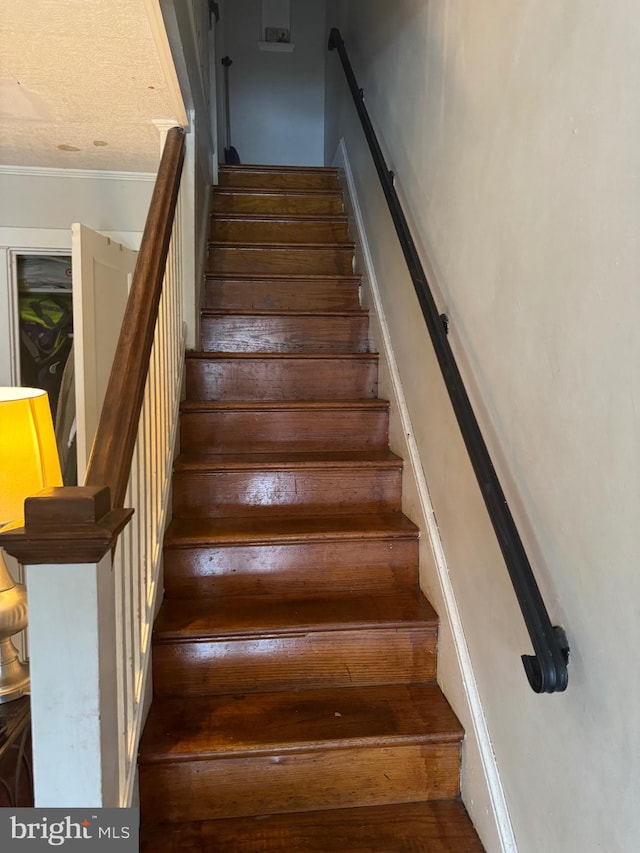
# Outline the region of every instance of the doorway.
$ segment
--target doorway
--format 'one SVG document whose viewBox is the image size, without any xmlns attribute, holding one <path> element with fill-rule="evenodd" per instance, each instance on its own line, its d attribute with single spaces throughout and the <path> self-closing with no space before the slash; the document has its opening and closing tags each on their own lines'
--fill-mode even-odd
<svg viewBox="0 0 640 853">
<path fill-rule="evenodd" d="M 13 260 L 14 278 L 17 301 L 16 335 L 17 343 L 17 371 L 18 385 L 42 388 L 48 393 L 56 435 L 64 485 L 77 485 L 76 440 L 73 347 L 73 303 L 71 254 L 16 251 Z"/>
</svg>

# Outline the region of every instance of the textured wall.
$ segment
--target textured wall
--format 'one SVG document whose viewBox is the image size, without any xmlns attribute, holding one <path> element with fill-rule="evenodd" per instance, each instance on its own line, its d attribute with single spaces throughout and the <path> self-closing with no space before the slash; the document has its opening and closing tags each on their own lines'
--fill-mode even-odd
<svg viewBox="0 0 640 853">
<path fill-rule="evenodd" d="M 167 84 L 148 15 L 156 0 L 2 0 L 0 23 L 0 164 L 144 171 L 157 169 L 160 137 L 151 120 L 181 119 L 174 93 Z"/>
</svg>

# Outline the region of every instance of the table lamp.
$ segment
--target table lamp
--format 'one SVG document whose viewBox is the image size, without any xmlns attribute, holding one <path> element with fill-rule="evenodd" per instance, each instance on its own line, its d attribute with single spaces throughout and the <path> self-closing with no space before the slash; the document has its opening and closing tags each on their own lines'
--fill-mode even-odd
<svg viewBox="0 0 640 853">
<path fill-rule="evenodd" d="M 41 389 L 14 387 L 0 387 L 0 529 L 22 525 L 25 498 L 35 494 L 43 488 L 62 485 L 61 472 L 47 393 Z M 14 581 L 8 570 L 0 547 L 0 703 L 16 699 L 29 692 L 29 667 L 21 662 L 11 637 L 27 627 L 27 607 L 25 586 Z"/>
</svg>

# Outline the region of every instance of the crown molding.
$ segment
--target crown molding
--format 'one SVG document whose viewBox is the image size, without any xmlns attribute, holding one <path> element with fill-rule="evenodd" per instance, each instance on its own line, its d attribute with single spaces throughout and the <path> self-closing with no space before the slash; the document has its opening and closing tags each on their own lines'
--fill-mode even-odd
<svg viewBox="0 0 640 853">
<path fill-rule="evenodd" d="M 156 177 L 156 172 L 141 172 L 66 168 L 56 167 L 0 165 L 0 175 L 12 175 L 30 177 L 67 178 L 71 177 L 75 178 L 95 180 L 144 181 L 154 182 Z"/>
</svg>

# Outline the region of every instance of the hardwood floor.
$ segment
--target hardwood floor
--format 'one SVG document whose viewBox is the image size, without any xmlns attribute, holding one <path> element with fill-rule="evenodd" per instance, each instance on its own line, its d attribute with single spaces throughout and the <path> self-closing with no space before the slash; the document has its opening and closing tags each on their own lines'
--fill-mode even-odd
<svg viewBox="0 0 640 853">
<path fill-rule="evenodd" d="M 165 598 L 154 628 L 153 674 L 154 698 L 139 752 L 142 851 L 224 851 L 228 853 L 403 853 L 480 853 L 481 845 L 459 799 L 461 727 L 436 682 L 438 618 L 418 587 L 418 528 L 401 513 L 402 461 L 388 448 L 388 404 L 377 397 L 377 355 L 369 350 L 367 313 L 358 306 L 358 286 L 336 170 L 269 167 L 221 167 L 219 188 L 213 188 L 209 266 L 201 328 L 201 351 L 188 354 L 180 436 L 181 450 L 174 471 L 172 522 L 165 539 Z"/>
</svg>

